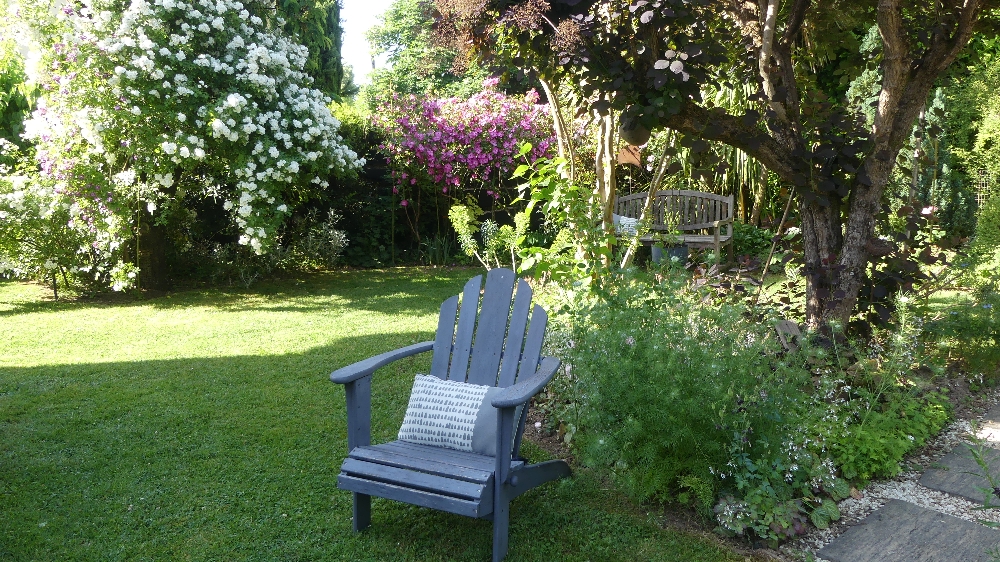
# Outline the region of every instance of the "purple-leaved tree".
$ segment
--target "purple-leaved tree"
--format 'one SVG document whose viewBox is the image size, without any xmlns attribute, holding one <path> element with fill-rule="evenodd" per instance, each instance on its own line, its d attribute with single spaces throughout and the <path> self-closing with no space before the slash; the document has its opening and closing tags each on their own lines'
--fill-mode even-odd
<svg viewBox="0 0 1000 562">
<path fill-rule="evenodd" d="M 875 236 L 875 223 L 882 210 L 882 196 L 897 157 L 932 89 L 977 31 L 996 34 L 998 0 L 637 0 L 629 3 L 618 0 L 435 0 L 441 15 L 441 35 L 490 55 L 505 57 L 520 67 L 534 67 L 541 75 L 573 85 L 598 113 L 617 112 L 633 128 L 652 130 L 665 126 L 684 134 L 684 143 L 696 154 L 706 152 L 708 139 L 743 149 L 796 189 L 802 226 L 807 283 L 806 322 L 813 327 L 848 321 L 868 280 L 869 260 L 881 251 Z M 882 78 L 873 125 L 869 125 L 843 102 L 847 83 L 867 66 L 877 63 Z M 706 86 L 722 87 L 738 83 L 755 85 L 757 109 L 733 115 L 702 96 Z M 875 61 L 865 60 L 858 49 L 859 37 L 876 25 L 883 45 Z"/>
</svg>

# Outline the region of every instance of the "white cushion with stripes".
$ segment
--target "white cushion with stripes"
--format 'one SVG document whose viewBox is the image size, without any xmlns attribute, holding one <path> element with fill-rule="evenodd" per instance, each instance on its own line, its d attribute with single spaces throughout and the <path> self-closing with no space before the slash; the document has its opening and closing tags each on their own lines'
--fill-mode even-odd
<svg viewBox="0 0 1000 562">
<path fill-rule="evenodd" d="M 397 438 L 401 440 L 493 456 L 496 456 L 497 409 L 491 405 L 492 397 L 503 390 L 495 387 L 440 379 L 429 375 L 416 375 L 405 416 Z M 521 405 L 515 410 L 514 425 L 518 423 L 522 409 Z"/>
</svg>

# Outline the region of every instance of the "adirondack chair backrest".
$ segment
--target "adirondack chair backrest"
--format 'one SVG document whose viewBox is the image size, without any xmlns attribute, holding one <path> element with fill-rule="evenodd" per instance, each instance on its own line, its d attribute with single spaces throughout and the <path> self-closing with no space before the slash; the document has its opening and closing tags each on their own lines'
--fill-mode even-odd
<svg viewBox="0 0 1000 562">
<path fill-rule="evenodd" d="M 433 352 L 430 374 L 443 379 L 500 387 L 512 386 L 520 376 L 531 376 L 538 367 L 548 317 L 541 307 L 536 305 L 532 308 L 532 291 L 529 285 L 509 269 L 496 268 L 486 275 L 485 289 L 481 291 L 482 276 L 476 276 L 465 285 L 460 303 L 458 294 L 442 303 Z"/>
</svg>

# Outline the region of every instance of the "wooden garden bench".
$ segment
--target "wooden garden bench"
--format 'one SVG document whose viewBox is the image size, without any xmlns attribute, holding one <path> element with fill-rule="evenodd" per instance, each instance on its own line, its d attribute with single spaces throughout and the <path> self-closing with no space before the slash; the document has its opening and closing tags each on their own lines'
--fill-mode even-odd
<svg viewBox="0 0 1000 562">
<path fill-rule="evenodd" d="M 721 260 L 721 248 L 728 247 L 728 260 L 733 262 L 733 245 L 734 199 L 732 195 L 723 196 L 710 193 L 686 190 L 663 190 L 656 193 L 651 210 L 650 232 L 641 237 L 640 241 L 645 245 L 653 245 L 658 239 L 658 234 L 670 234 L 675 229 L 681 231 L 678 242 L 685 244 L 691 248 L 714 248 L 717 261 Z M 648 194 L 643 192 L 617 198 L 615 204 L 615 213 L 621 216 L 637 219 L 641 218 Z"/>
<path fill-rule="evenodd" d="M 548 318 L 543 308 L 532 304 L 532 289 L 508 269 L 493 269 L 488 273 L 480 301 L 482 276 L 473 277 L 465 286 L 460 301 L 458 294 L 442 303 L 435 340 L 408 346 L 337 370 L 330 375 L 333 382 L 346 385 L 348 457 L 343 461 L 337 487 L 353 492 L 353 529 L 359 532 L 371 524 L 370 496 L 376 496 L 472 517 L 493 520 L 493 561 L 498 562 L 508 551 L 509 501 L 536 486 L 571 474 L 568 464 L 561 460 L 529 464 L 519 455 L 529 400 L 551 380 L 560 365 L 559 359 L 539 356 Z M 503 389 L 491 397 L 485 396 L 496 410 L 495 456 L 403 440 L 371 445 L 371 376 L 375 370 L 396 360 L 427 351 L 433 351 L 430 375 L 444 381 L 455 381 Z"/>
</svg>

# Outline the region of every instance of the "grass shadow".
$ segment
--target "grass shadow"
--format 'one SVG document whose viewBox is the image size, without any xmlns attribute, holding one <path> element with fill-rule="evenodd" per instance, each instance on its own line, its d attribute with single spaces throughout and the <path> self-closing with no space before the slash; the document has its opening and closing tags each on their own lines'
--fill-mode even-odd
<svg viewBox="0 0 1000 562">
<path fill-rule="evenodd" d="M 329 309 L 331 304 L 382 313 L 417 314 L 436 311 L 443 299 L 460 292 L 466 280 L 482 271 L 471 268 L 394 268 L 379 270 L 350 270 L 302 274 L 263 281 L 248 289 L 221 287 L 190 289 L 149 297 L 113 293 L 94 297 L 53 300 L 42 286 L 13 282 L 0 282 L 0 317 L 37 313 L 55 313 L 71 310 L 144 307 L 166 310 L 184 307 L 203 307 L 226 311 L 268 310 L 305 313 Z M 432 297 L 437 298 L 439 292 L 443 296 L 435 302 Z"/>
</svg>

